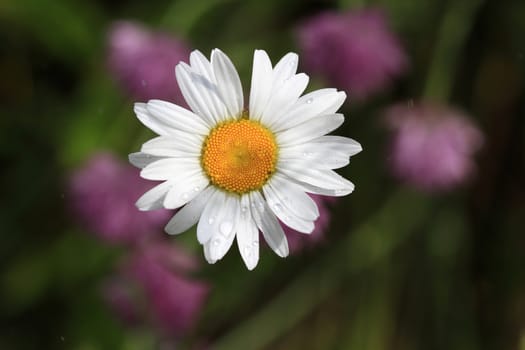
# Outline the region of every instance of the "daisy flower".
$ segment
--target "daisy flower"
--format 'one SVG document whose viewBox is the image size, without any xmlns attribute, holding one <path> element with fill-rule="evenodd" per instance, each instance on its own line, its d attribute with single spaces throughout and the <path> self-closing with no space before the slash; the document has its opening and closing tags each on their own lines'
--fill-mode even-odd
<svg viewBox="0 0 525 350">
<path fill-rule="evenodd" d="M 161 208 L 180 208 L 164 229 L 170 234 L 180 234 L 197 223 L 197 239 L 204 247 L 205 258 L 210 264 L 220 260 L 230 248 L 235 238 L 242 257 L 248 269 L 253 269 L 259 261 L 259 231 L 273 251 L 280 257 L 286 257 L 290 251 L 281 223 L 299 232 L 311 233 L 320 212 L 309 193 L 331 196 L 343 196 L 352 192 L 355 185 L 332 170 L 348 165 L 350 156 L 362 151 L 360 144 L 351 139 L 338 136 L 324 136 L 343 124 L 344 115 L 336 113 L 346 98 L 345 93 L 332 89 L 321 89 L 301 96 L 308 83 L 309 77 L 302 73 L 296 74 L 298 59 L 295 53 L 288 53 L 273 68 L 267 53 L 262 50 L 255 50 L 249 105 L 246 110 L 240 79 L 234 65 L 222 51 L 214 49 L 209 60 L 199 51 L 192 51 L 189 64 L 179 63 L 175 70 L 178 84 L 191 111 L 165 101 L 151 100 L 146 103 L 136 103 L 134 110 L 139 120 L 159 136 L 143 144 L 140 152 L 130 154 L 130 162 L 141 169 L 141 177 L 164 182 L 144 194 L 136 203 L 140 211 Z"/>
</svg>

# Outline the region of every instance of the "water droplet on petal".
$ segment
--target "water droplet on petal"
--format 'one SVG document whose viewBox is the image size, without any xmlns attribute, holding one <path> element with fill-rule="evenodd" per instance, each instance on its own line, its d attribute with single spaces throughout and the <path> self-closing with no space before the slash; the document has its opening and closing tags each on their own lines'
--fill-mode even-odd
<svg viewBox="0 0 525 350">
<path fill-rule="evenodd" d="M 208 220 L 208 224 L 210 224 L 210 225 L 214 223 L 215 219 L 214 217 L 210 217 Z"/>
<path fill-rule="evenodd" d="M 255 248 L 256 247 L 259 245 L 259 242 L 257 241 L 253 241 L 252 244 Z"/>
<path fill-rule="evenodd" d="M 241 207 L 241 213 L 240 213 L 243 218 L 247 217 L 248 213 L 248 208 L 244 206 L 245 207 Z"/>
<path fill-rule="evenodd" d="M 275 211 L 279 211 L 278 212 L 282 210 L 282 205 L 278 203 L 276 203 L 275 205 L 274 203 L 273 209 L 274 207 Z"/>
<path fill-rule="evenodd" d="M 183 200 L 187 200 L 189 198 L 189 194 L 187 193 L 183 193 L 181 196 Z"/>
<path fill-rule="evenodd" d="M 200 187 L 196 186 L 196 188 L 195 186 L 193 190 L 195 191 L 193 192 L 197 192 L 200 191 Z"/>
<path fill-rule="evenodd" d="M 218 246 L 220 245 L 221 241 L 218 237 L 217 239 L 214 239 L 212 243 L 213 243 L 213 245 L 217 247 Z"/>
<path fill-rule="evenodd" d="M 229 221 L 223 221 L 219 226 L 219 230 L 221 234 L 225 236 L 229 236 L 231 233 L 233 226 L 233 224 Z"/>
<path fill-rule="evenodd" d="M 306 101 L 307 104 L 311 104 L 313 102 L 313 98 L 308 98 Z"/>
</svg>

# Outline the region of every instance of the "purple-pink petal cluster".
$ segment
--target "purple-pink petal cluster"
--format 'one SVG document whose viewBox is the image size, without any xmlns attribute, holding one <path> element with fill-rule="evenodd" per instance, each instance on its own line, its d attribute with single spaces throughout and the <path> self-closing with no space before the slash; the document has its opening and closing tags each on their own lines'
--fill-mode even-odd
<svg viewBox="0 0 525 350">
<path fill-rule="evenodd" d="M 298 28 L 298 39 L 300 48 L 303 53 L 303 61 L 305 70 L 319 75 L 335 86 L 346 91 L 350 97 L 361 99 L 365 98 L 386 88 L 393 79 L 401 75 L 408 68 L 408 59 L 400 44 L 399 39 L 389 28 L 385 13 L 378 9 L 364 9 L 344 13 L 326 12 L 309 19 Z"/>
<path fill-rule="evenodd" d="M 184 105 L 184 100 L 175 79 L 174 68 L 180 61 L 187 61 L 190 51 L 186 44 L 181 40 L 167 34 L 148 30 L 143 26 L 134 22 L 120 21 L 113 24 L 108 33 L 108 66 L 113 76 L 120 84 L 124 90 L 134 98 L 139 100 L 160 99 L 171 101 Z"/>
<path fill-rule="evenodd" d="M 472 123 L 466 115 L 459 111 L 450 107 L 424 103 L 412 106 L 406 105 L 397 105 L 388 109 L 386 115 L 387 124 L 392 133 L 391 138 L 389 163 L 392 173 L 403 181 L 421 190 L 432 192 L 448 190 L 466 181 L 475 169 L 473 156 L 483 143 L 483 136 L 479 129 Z"/>
<path fill-rule="evenodd" d="M 190 276 L 198 267 L 197 260 L 191 255 L 177 247 L 164 242 L 149 242 L 130 254 L 116 275 L 108 281 L 104 290 L 104 295 L 109 305 L 121 319 L 132 324 L 137 324 L 137 320 L 143 320 L 149 318 L 150 322 L 165 335 L 179 337 L 188 333 L 195 324 L 207 299 L 210 288 L 207 283 L 195 279 Z"/>
<path fill-rule="evenodd" d="M 139 170 L 108 153 L 100 153 L 94 155 L 80 168 L 73 173 L 69 182 L 69 201 L 73 213 L 87 228 L 100 238 L 111 243 L 135 243 L 146 239 L 149 234 L 160 232 L 172 213 L 163 209 L 145 212 L 138 211 L 134 204 L 138 198 L 155 184 L 140 178 Z"/>
</svg>

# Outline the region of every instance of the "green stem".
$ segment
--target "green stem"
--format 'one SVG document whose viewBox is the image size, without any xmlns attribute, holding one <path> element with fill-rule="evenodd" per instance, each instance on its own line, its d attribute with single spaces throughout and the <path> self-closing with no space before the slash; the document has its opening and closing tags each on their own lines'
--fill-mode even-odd
<svg viewBox="0 0 525 350">
<path fill-rule="evenodd" d="M 467 36 L 471 29 L 477 11 L 483 0 L 461 0 L 459 1 L 451 1 L 440 26 L 436 45 L 434 49 L 434 54 L 430 65 L 429 72 L 423 95 L 424 99 L 430 99 L 438 101 L 448 101 L 450 97 L 454 76 L 456 72 L 459 58 L 464 48 L 464 44 Z"/>
</svg>

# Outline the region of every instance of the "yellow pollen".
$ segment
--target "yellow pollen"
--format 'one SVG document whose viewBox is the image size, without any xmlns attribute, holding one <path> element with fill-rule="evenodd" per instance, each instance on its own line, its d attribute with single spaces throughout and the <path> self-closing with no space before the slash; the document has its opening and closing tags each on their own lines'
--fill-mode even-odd
<svg viewBox="0 0 525 350">
<path fill-rule="evenodd" d="M 213 129 L 204 142 L 202 154 L 202 166 L 213 184 L 227 191 L 241 194 L 260 189 L 274 173 L 277 159 L 277 147 L 274 136 L 269 130 L 256 121 L 242 119 L 220 124 Z"/>
</svg>

